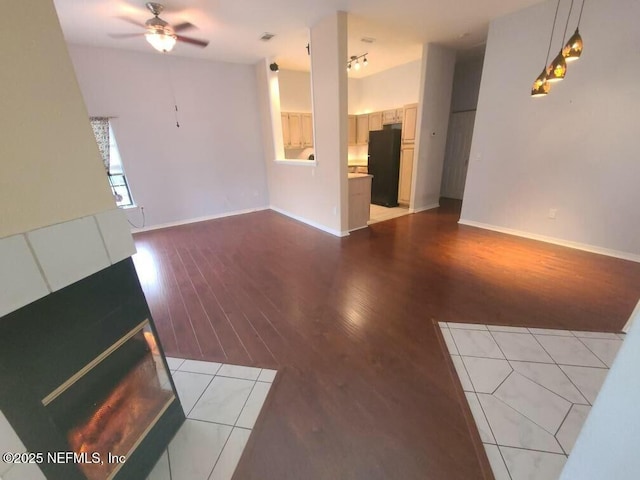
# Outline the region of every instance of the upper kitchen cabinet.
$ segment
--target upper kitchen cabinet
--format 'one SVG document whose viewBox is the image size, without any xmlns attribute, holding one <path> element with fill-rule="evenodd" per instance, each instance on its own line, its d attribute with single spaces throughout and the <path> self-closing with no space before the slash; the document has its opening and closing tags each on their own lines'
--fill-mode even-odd
<svg viewBox="0 0 640 480">
<path fill-rule="evenodd" d="M 364 145 L 368 144 L 370 127 L 369 126 L 369 116 L 370 115 L 366 114 L 356 116 L 356 141 L 357 145 Z"/>
<path fill-rule="evenodd" d="M 369 114 L 368 122 L 369 130 L 370 131 L 376 131 L 381 130 L 383 129 L 382 116 L 382 112 L 376 112 Z"/>
<path fill-rule="evenodd" d="M 402 142 L 406 144 L 411 144 L 415 143 L 418 104 L 411 104 L 404 107 L 402 133 Z"/>
<path fill-rule="evenodd" d="M 357 144 L 357 117 L 354 115 L 348 115 L 348 145 L 353 146 Z"/>
<path fill-rule="evenodd" d="M 382 112 L 382 121 L 383 125 L 402 123 L 403 119 L 403 108 L 397 108 L 399 109 L 386 110 Z"/>
<path fill-rule="evenodd" d="M 289 117 L 287 113 L 281 113 L 282 128 L 283 138 L 283 142 L 284 148 L 290 148 L 291 144 L 291 139 L 289 125 Z"/>
<path fill-rule="evenodd" d="M 305 113 L 281 113 L 282 120 L 283 142 L 285 149 L 299 149 L 313 146 L 313 138 L 312 115 Z"/>
<path fill-rule="evenodd" d="M 302 141 L 303 147 L 313 147 L 313 123 L 312 114 L 306 113 L 301 115 L 302 123 Z"/>
</svg>

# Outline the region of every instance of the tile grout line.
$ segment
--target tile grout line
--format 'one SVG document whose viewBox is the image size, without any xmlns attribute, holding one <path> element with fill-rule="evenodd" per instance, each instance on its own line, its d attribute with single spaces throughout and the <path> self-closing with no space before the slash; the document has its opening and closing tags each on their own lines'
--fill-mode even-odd
<svg viewBox="0 0 640 480">
<path fill-rule="evenodd" d="M 257 383 L 257 380 L 255 380 L 250 392 L 245 401 L 235 421 L 234 422 L 234 427 L 235 427 L 243 412 L 247 404 L 250 397 L 254 390 Z M 260 411 L 262 408 L 261 406 Z M 270 390 L 271 386 L 269 389 Z"/>
<path fill-rule="evenodd" d="M 210 380 L 207 384 L 198 398 L 194 403 L 194 404 L 189 411 L 184 417 L 189 418 L 189 416 L 193 410 L 197 405 L 202 398 L 202 397 L 211 384 L 216 375 L 212 375 Z"/>
<path fill-rule="evenodd" d="M 562 427 L 566 421 L 575 404 L 572 404 L 570 408 L 565 415 L 562 421 L 554 434 L 553 434 L 557 441 L 560 446 L 560 447 L 567 457 L 568 457 L 569 453 L 565 449 L 563 445 L 562 445 L 557 437 L 557 435 Z M 580 431 L 582 428 L 581 426 Z"/>
<path fill-rule="evenodd" d="M 173 480 L 173 475 L 171 467 L 170 455 L 169 450 L 169 446 L 167 446 L 166 451 L 167 455 L 167 459 L 169 468 L 169 480 Z"/>
<path fill-rule="evenodd" d="M 599 361 L 609 369 L 611 369 L 610 368 L 607 363 L 584 342 L 582 338 L 578 337 L 576 337 L 581 344 L 585 346 Z M 611 339 L 594 339 L 597 340 L 613 340 Z M 616 355 L 617 357 L 617 352 Z"/>
<path fill-rule="evenodd" d="M 568 456 L 567 455 L 563 453 L 551 452 L 543 450 L 534 449 L 530 449 L 521 447 L 506 445 L 498 445 L 498 447 L 508 448 L 526 451 L 528 451 L 546 454 L 564 456 L 562 457 L 568 458 Z"/>
<path fill-rule="evenodd" d="M 578 391 L 589 404 L 591 407 L 591 402 L 586 397 L 586 396 L 578 386 L 573 382 L 569 376 L 560 366 L 565 364 L 559 364 L 549 353 L 544 347 L 540 341 L 539 341 L 535 335 L 533 335 L 536 340 L 543 350 L 554 360 L 554 364 L 562 371 L 565 376 L 569 381 Z M 574 366 L 572 365 L 565 365 L 568 366 Z"/>
<path fill-rule="evenodd" d="M 512 474 L 511 476 L 511 471 L 510 471 L 506 461 L 502 452 L 499 445 L 496 444 L 497 449 L 504 465 L 510 480 L 514 480 Z"/>
<path fill-rule="evenodd" d="M 211 480 L 211 477 L 225 449 L 228 444 L 230 439 L 233 432 L 234 427 L 232 427 L 226 440 L 218 456 L 215 461 L 213 466 L 207 477 L 208 480 Z"/>
<path fill-rule="evenodd" d="M 519 415 L 525 418 L 550 435 L 553 436 L 554 440 L 559 444 L 555 438 L 555 436 L 545 428 L 537 423 L 537 422 L 533 420 L 523 413 L 519 411 L 499 398 L 492 394 L 483 394 L 492 396 L 495 400 L 501 403 L 508 408 L 515 412 Z"/>
<path fill-rule="evenodd" d="M 555 438 L 555 434 L 551 433 L 545 428 L 518 410 L 512 407 L 508 404 L 496 396 L 492 394 L 496 400 L 501 401 L 502 403 L 516 412 L 526 418 L 539 427 L 544 431 L 552 435 L 554 439 L 562 451 L 564 452 L 564 450 L 560 444 L 560 442 Z M 546 349 L 542 345 L 537 339 L 534 334 L 530 333 L 528 335 L 532 336 L 549 357 L 555 363 L 556 361 Z M 494 341 L 504 356 L 502 349 L 496 339 L 491 335 Z M 564 399 L 550 390 L 543 387 L 544 388 L 560 398 Z M 505 354 L 505 358 L 511 367 L 513 374 L 513 369 Z M 566 402 L 573 404 L 573 402 Z"/>
<path fill-rule="evenodd" d="M 511 371 L 490 394 L 493 396 L 498 389 L 513 375 L 515 371 L 507 359 L 507 362 L 509 365 L 511 369 Z"/>
<path fill-rule="evenodd" d="M 477 392 L 472 392 L 475 397 L 477 401 L 483 416 L 489 428 L 491 434 L 496 446 L 498 446 L 498 439 L 497 439 L 490 422 L 480 401 Z M 480 430 L 478 425 L 476 421 L 476 427 L 479 431 Z M 475 422 L 475 418 L 474 416 L 474 420 Z"/>
<path fill-rule="evenodd" d="M 521 372 L 516 371 L 511 363 L 512 362 L 533 363 L 535 362 L 527 362 L 516 360 L 507 360 L 515 372 L 527 379 L 546 390 L 565 400 L 573 405 L 584 405 L 575 402 L 565 397 L 545 386 L 540 383 L 534 379 Z M 541 364 L 544 365 L 554 365 L 559 368 L 562 373 L 567 379 L 576 389 L 579 394 L 584 400 L 588 402 L 582 393 L 571 381 L 567 376 L 565 372 L 560 368 L 558 364 Z"/>
</svg>

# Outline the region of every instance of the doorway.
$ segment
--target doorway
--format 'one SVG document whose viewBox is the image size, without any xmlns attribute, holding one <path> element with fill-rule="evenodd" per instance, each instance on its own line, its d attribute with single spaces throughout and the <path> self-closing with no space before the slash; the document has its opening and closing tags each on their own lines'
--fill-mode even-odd
<svg viewBox="0 0 640 480">
<path fill-rule="evenodd" d="M 462 200 L 463 196 L 469 160 L 476 110 L 467 110 L 469 111 L 455 112 L 451 114 L 449 125 L 441 186 L 441 196 L 443 197 Z"/>
</svg>

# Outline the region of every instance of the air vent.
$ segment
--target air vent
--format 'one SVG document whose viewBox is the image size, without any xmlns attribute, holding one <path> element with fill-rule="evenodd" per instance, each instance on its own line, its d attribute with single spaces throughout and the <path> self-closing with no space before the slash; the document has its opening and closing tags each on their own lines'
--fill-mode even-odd
<svg viewBox="0 0 640 480">
<path fill-rule="evenodd" d="M 365 43 L 371 44 L 375 42 L 376 40 L 375 38 L 369 37 L 364 37 L 360 39 L 362 40 L 361 41 Z"/>
<path fill-rule="evenodd" d="M 268 41 L 272 39 L 272 38 L 276 35 L 271 33 L 265 32 L 260 38 L 260 40 L 267 42 Z"/>
</svg>

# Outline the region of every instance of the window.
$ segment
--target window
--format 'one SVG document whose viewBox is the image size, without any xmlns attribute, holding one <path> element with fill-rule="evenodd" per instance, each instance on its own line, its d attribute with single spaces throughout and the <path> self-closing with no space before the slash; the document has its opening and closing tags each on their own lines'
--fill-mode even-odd
<svg viewBox="0 0 640 480">
<path fill-rule="evenodd" d="M 121 158 L 109 119 L 106 117 L 91 117 L 90 121 L 98 146 L 115 200 L 118 207 L 134 206 L 134 204 L 124 170 Z"/>
</svg>

